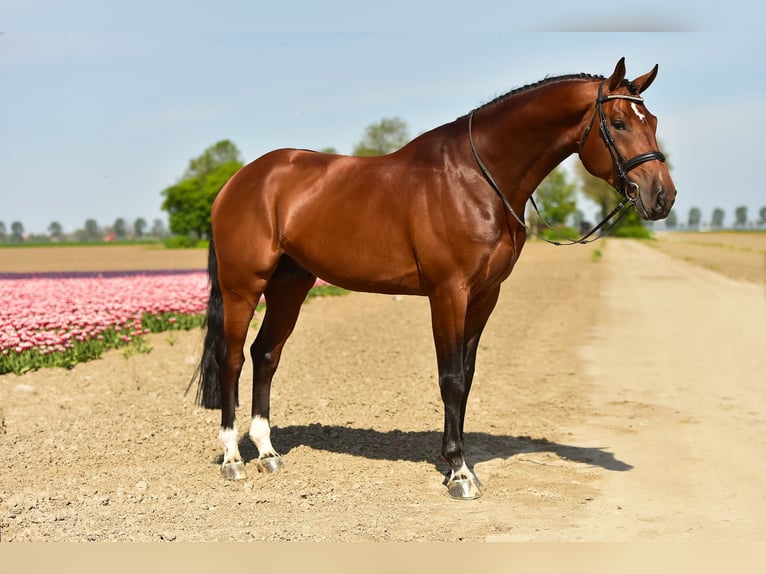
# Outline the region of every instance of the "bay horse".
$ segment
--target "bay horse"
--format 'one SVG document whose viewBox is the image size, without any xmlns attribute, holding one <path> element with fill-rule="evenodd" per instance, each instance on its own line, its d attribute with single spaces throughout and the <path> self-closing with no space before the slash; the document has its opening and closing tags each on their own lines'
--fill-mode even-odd
<svg viewBox="0 0 766 574">
<path fill-rule="evenodd" d="M 452 472 L 445 481 L 449 495 L 462 500 L 481 496 L 481 484 L 465 462 L 463 427 L 479 339 L 498 298 L 502 282 L 509 276 L 524 246 L 527 229 L 519 215 L 542 179 L 567 157 L 577 152 L 587 171 L 613 185 L 646 221 L 667 217 L 676 194 L 664 156 L 656 149 L 656 118 L 647 109 L 640 94 L 655 80 L 658 67 L 632 81 L 626 79 L 624 57 L 608 78 L 584 74 L 552 77 L 510 92 L 449 123 L 422 134 L 396 152 L 378 157 L 352 157 L 283 148 L 266 154 L 240 169 L 223 187 L 212 204 L 209 261 L 210 293 L 202 358 L 192 383 L 197 382 L 197 403 L 207 408 L 221 408 L 222 475 L 228 479 L 246 478 L 235 421 L 239 377 L 245 359 L 243 349 L 253 312 L 262 295 L 266 302 L 265 316 L 250 350 L 253 366 L 252 417 L 248 434 L 258 450 L 257 470 L 278 473 L 284 466 L 270 439 L 270 387 L 285 343 L 294 328 L 305 297 L 317 278 L 353 291 L 425 296 L 429 299 L 440 390 L 444 406 L 443 454 Z"/>
</svg>

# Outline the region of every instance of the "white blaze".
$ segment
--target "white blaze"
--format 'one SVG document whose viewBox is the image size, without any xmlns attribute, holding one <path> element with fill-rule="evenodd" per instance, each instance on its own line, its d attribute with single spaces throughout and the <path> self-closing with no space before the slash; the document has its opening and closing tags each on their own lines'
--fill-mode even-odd
<svg viewBox="0 0 766 574">
<path fill-rule="evenodd" d="M 631 107 L 634 112 L 639 119 L 640 121 L 644 122 L 646 117 L 644 113 L 641 112 L 636 104 L 637 103 L 631 103 Z"/>
</svg>

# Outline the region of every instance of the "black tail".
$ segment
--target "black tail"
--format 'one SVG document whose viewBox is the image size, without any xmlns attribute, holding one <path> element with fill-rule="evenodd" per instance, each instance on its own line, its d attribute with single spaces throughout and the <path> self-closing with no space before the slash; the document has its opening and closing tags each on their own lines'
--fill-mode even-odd
<svg viewBox="0 0 766 574">
<path fill-rule="evenodd" d="M 221 408 L 221 394 L 219 380 L 219 366 L 225 359 L 223 300 L 219 283 L 217 261 L 211 234 L 208 261 L 208 271 L 210 286 L 210 291 L 205 322 L 206 330 L 202 357 L 199 365 L 190 383 L 189 388 L 197 381 L 196 403 L 201 406 L 211 409 Z"/>
</svg>

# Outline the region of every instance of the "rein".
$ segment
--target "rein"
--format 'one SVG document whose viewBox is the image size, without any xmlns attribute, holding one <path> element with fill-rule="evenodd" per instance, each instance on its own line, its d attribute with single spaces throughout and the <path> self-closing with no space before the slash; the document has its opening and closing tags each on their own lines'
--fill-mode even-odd
<svg viewBox="0 0 766 574">
<path fill-rule="evenodd" d="M 626 160 L 619 151 L 609 130 L 607 121 L 602 108 L 602 103 L 610 100 L 623 99 L 635 102 L 644 102 L 643 97 L 617 94 L 602 96 L 603 80 L 599 87 L 594 114 L 580 141 L 578 153 L 582 152 L 586 139 L 590 132 L 596 115 L 598 115 L 601 135 L 609 152 L 619 179 L 620 186 L 616 189 L 623 198 L 617 206 L 599 223 L 578 239 L 566 238 L 551 226 L 541 215 L 534 198 L 530 196 L 530 200 L 539 218 L 547 228 L 558 234 L 563 241 L 549 240 L 529 227 L 513 208 L 508 199 L 495 181 L 486 165 L 481 159 L 472 137 L 472 123 L 474 112 L 470 113 L 468 121 L 468 136 L 473 155 L 484 177 L 499 197 L 506 208 L 514 218 L 526 231 L 552 245 L 561 246 L 590 243 L 611 232 L 627 214 L 630 209 L 639 199 L 637 185 L 627 180 L 627 173 L 639 165 L 652 160 L 665 161 L 665 156 L 659 151 L 651 151 Z M 592 238 L 590 237 L 609 222 L 619 211 L 618 216 L 606 229 L 602 234 Z M 627 190 L 629 186 L 635 191 L 631 196 Z"/>
</svg>

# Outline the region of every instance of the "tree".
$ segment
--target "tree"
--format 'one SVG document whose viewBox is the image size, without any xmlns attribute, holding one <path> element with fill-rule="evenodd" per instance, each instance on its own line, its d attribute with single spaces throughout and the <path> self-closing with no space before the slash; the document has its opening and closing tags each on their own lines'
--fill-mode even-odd
<svg viewBox="0 0 766 574">
<path fill-rule="evenodd" d="M 208 234 L 211 226 L 210 213 L 215 196 L 232 175 L 242 167 L 239 150 L 228 140 L 222 140 L 205 150 L 201 156 L 190 160 L 188 168 L 179 182 L 161 191 L 164 198 L 162 209 L 168 212 L 170 229 L 174 233 L 181 235 L 196 233 L 198 237 Z"/>
<path fill-rule="evenodd" d="M 161 237 L 165 235 L 166 231 L 164 222 L 160 219 L 155 219 L 154 218 L 150 234 L 156 237 Z"/>
<path fill-rule="evenodd" d="M 397 116 L 392 118 L 383 118 L 380 122 L 369 125 L 366 129 L 365 135 L 361 141 L 356 144 L 352 153 L 355 156 L 375 156 L 384 155 L 396 151 L 406 144 L 410 140 L 407 123 Z"/>
<path fill-rule="evenodd" d="M 54 221 L 49 224 L 47 229 L 51 238 L 60 241 L 63 239 L 63 227 L 58 221 Z"/>
<path fill-rule="evenodd" d="M 760 227 L 766 224 L 766 205 L 759 210 L 759 219 L 757 223 Z"/>
<path fill-rule="evenodd" d="M 4 222 L 0 221 L 0 241 L 5 241 L 7 238 L 7 230 L 6 226 Z"/>
<path fill-rule="evenodd" d="M 701 222 L 701 212 L 700 208 L 696 207 L 692 207 L 689 212 L 688 221 L 688 228 L 698 228 Z"/>
<path fill-rule="evenodd" d="M 147 222 L 144 218 L 138 217 L 133 224 L 135 237 L 139 239 L 143 237 L 145 231 L 147 226 Z"/>
<path fill-rule="evenodd" d="M 744 228 L 747 223 L 747 206 L 738 206 L 735 210 L 735 226 Z"/>
<path fill-rule="evenodd" d="M 20 243 L 24 241 L 24 227 L 22 223 L 18 221 L 14 221 L 11 225 L 11 242 Z"/>
<path fill-rule="evenodd" d="M 91 218 L 86 220 L 84 229 L 85 233 L 85 238 L 90 241 L 100 240 L 101 236 L 101 231 L 98 224 L 96 220 Z"/>
<path fill-rule="evenodd" d="M 229 140 L 222 140 L 207 148 L 199 157 L 190 160 L 189 165 L 182 179 L 191 179 L 197 177 L 204 176 L 215 170 L 219 166 L 232 163 L 242 164 L 240 150 Z"/>
<path fill-rule="evenodd" d="M 677 215 L 675 211 L 671 210 L 666 219 L 665 224 L 667 229 L 675 229 L 678 223 L 678 219 Z"/>
<path fill-rule="evenodd" d="M 600 212 L 600 218 L 604 218 L 617 205 L 619 196 L 613 187 L 603 180 L 590 174 L 581 162 L 576 163 L 576 173 L 580 181 L 580 190 L 584 195 L 598 205 Z"/>
<path fill-rule="evenodd" d="M 121 240 L 126 238 L 127 234 L 127 225 L 126 221 L 122 218 L 117 218 L 113 225 L 113 231 L 115 235 L 116 239 Z"/>
<path fill-rule="evenodd" d="M 711 227 L 718 229 L 722 228 L 725 215 L 724 209 L 719 208 L 715 208 L 712 214 Z"/>
<path fill-rule="evenodd" d="M 544 179 L 535 191 L 535 199 L 543 219 L 553 227 L 565 225 L 567 219 L 573 216 L 577 209 L 575 195 L 576 185 L 567 181 L 567 175 L 563 168 L 557 167 Z"/>
</svg>

